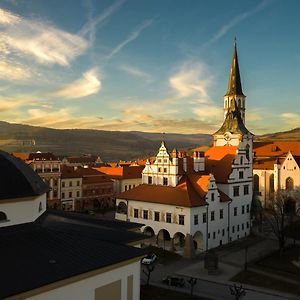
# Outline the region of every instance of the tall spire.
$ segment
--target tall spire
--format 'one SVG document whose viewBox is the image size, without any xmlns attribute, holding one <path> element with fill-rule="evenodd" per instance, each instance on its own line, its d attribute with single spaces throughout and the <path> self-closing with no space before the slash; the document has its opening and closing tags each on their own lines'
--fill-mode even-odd
<svg viewBox="0 0 300 300">
<path fill-rule="evenodd" d="M 237 52 L 236 39 L 235 37 L 234 41 L 234 45 L 232 61 L 231 66 L 229 79 L 227 92 L 225 96 L 230 96 L 239 95 L 244 96 L 243 92 L 242 91 L 242 86 L 240 76 L 238 60 Z"/>
</svg>

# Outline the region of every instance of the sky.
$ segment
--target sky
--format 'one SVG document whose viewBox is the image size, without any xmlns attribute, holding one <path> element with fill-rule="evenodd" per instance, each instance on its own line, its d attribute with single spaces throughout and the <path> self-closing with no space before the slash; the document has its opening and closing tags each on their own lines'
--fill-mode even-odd
<svg viewBox="0 0 300 300">
<path fill-rule="evenodd" d="M 214 133 L 223 122 L 223 97 L 226 92 L 232 55 L 234 37 L 236 37 L 243 91 L 246 96 L 246 127 L 255 134 L 260 134 L 288 130 L 300 126 L 299 86 L 300 80 L 300 0 L 188 0 L 50 0 L 0 0 L 0 120 L 9 122 L 56 128 L 85 128 L 107 130 L 189 133 Z"/>
</svg>

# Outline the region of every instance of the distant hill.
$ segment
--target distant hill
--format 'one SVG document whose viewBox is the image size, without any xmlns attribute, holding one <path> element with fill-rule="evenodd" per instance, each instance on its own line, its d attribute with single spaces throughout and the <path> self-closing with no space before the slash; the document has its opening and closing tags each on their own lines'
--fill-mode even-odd
<svg viewBox="0 0 300 300">
<path fill-rule="evenodd" d="M 283 140 L 300 140 L 300 128 L 296 128 L 288 131 L 266 134 L 258 136 L 255 137 L 255 141 L 273 141 L 278 140 L 276 141 Z"/>
<path fill-rule="evenodd" d="M 68 155 L 97 154 L 105 161 L 109 161 L 128 160 L 147 157 L 156 153 L 163 137 L 170 151 L 175 147 L 182 149 L 193 148 L 211 143 L 211 135 L 205 134 L 183 134 L 167 133 L 163 135 L 160 133 L 148 133 L 136 131 L 127 132 L 121 131 L 111 131 L 80 129 L 56 129 L 18 124 L 13 124 L 6 122 L 0 121 L 0 149 L 10 152 L 26 151 L 47 151 L 52 152 L 57 155 Z"/>
</svg>

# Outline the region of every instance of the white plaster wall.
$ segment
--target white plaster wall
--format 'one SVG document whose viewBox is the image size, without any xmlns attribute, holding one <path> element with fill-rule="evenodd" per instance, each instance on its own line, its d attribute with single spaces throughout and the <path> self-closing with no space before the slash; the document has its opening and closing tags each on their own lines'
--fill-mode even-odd
<svg viewBox="0 0 300 300">
<path fill-rule="evenodd" d="M 142 178 L 135 178 L 131 179 L 124 179 L 120 180 L 120 184 L 121 188 L 120 192 L 124 192 L 125 190 L 125 186 L 127 186 L 127 190 L 129 189 L 129 185 L 130 185 L 132 190 L 134 184 L 135 186 L 135 187 L 141 184 L 142 182 Z"/>
<path fill-rule="evenodd" d="M 289 153 L 281 166 L 280 171 L 280 179 L 281 189 L 286 189 L 286 180 L 289 176 L 290 177 L 293 179 L 294 183 L 294 188 L 299 187 L 300 185 L 300 170 L 298 165 L 293 157 L 291 153 Z"/>
<path fill-rule="evenodd" d="M 36 300 L 56 300 L 61 299 L 70 300 L 68 299 L 77 300 L 95 300 L 95 289 L 108 284 L 112 283 L 116 281 L 121 280 L 121 300 L 127 300 L 127 277 L 133 274 L 133 300 L 140 300 L 140 261 L 137 261 L 128 265 L 85 279 L 79 281 L 44 293 L 25 299 Z M 108 299 L 102 299 L 105 300 L 110 300 Z"/>
<path fill-rule="evenodd" d="M 0 222 L 0 227 L 4 227 L 14 225 L 31 222 L 35 221 L 36 219 L 46 211 L 46 194 L 44 194 L 39 196 L 23 198 L 11 199 L 8 202 L 0 201 L 0 211 L 4 212 L 7 216 L 8 221 L 4 221 Z M 42 202 L 42 209 L 43 210 L 39 211 L 39 206 Z"/>
</svg>

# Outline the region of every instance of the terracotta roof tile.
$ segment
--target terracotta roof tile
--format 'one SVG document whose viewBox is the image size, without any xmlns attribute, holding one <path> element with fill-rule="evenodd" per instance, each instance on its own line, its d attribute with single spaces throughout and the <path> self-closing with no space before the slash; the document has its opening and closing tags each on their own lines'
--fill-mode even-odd
<svg viewBox="0 0 300 300">
<path fill-rule="evenodd" d="M 144 168 L 144 166 L 125 166 L 121 167 L 105 167 L 93 168 L 96 170 L 102 172 L 106 174 L 111 178 L 118 179 L 130 179 L 141 178 L 142 176 L 142 172 Z"/>
<path fill-rule="evenodd" d="M 209 149 L 205 154 L 205 168 L 206 172 L 213 174 L 217 182 L 226 183 L 232 171 L 232 165 L 235 158 L 237 154 L 237 146 L 214 146 Z"/>
<path fill-rule="evenodd" d="M 295 156 L 300 156 L 300 141 L 275 141 L 273 142 L 255 142 L 254 145 L 254 149 L 255 157 L 276 157 L 285 156 L 289 151 Z"/>
</svg>

